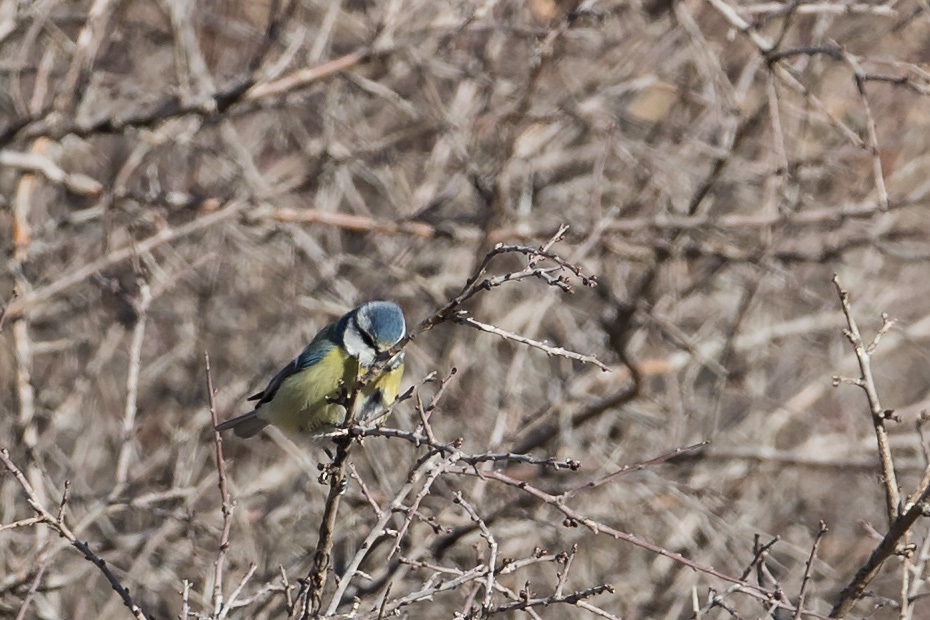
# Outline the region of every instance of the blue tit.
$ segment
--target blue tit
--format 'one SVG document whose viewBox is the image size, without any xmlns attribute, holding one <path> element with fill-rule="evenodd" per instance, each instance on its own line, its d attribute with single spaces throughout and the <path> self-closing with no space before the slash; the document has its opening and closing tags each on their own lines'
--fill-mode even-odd
<svg viewBox="0 0 930 620">
<path fill-rule="evenodd" d="M 375 362 L 381 362 L 392 347 L 406 336 L 405 318 L 400 307 L 392 302 L 374 301 L 358 306 L 321 330 L 297 357 L 279 371 L 270 381 L 265 389 L 248 399 L 258 401 L 252 411 L 223 422 L 216 427 L 220 432 L 232 428 L 238 437 L 252 437 L 271 423 L 287 431 L 313 435 L 324 433 L 340 426 L 346 419 L 345 407 L 337 401 L 345 391 L 351 391 L 356 378 L 364 375 Z M 404 365 L 404 351 L 394 355 L 383 367 L 381 374 L 362 387 L 356 399 L 354 421 L 372 425 L 381 419 L 370 419 L 393 402 L 398 396 Z"/>
</svg>

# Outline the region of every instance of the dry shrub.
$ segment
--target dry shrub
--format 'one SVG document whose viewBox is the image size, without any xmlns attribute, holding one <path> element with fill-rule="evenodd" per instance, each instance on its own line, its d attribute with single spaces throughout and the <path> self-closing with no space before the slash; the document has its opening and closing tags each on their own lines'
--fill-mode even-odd
<svg viewBox="0 0 930 620">
<path fill-rule="evenodd" d="M 319 442 L 293 448 L 280 436 L 222 442 L 232 514 L 219 572 L 215 568 L 224 524 L 202 356 L 209 351 L 220 419 L 244 411 L 245 401 L 324 324 L 364 299 L 387 298 L 402 304 L 412 327 L 445 306 L 497 243 L 539 247 L 565 223 L 571 227 L 551 251 L 598 278 L 587 288 L 571 270 L 555 270 L 480 291 L 459 307 L 482 324 L 602 360 L 610 371 L 463 324 L 452 312 L 408 345 L 406 383 L 417 395 L 397 406 L 388 424 L 407 433 L 367 437 L 344 456 L 354 469 L 338 507 L 323 612 L 366 537 L 375 536 L 337 609 L 363 618 L 394 611 L 411 618 L 536 614 L 530 617 L 716 618 L 791 617 L 805 580 L 803 608 L 825 616 L 884 536 L 925 489 L 926 448 L 915 428 L 928 394 L 927 161 L 927 14 L 925 4 L 661 2 L 324 2 L 308 0 L 0 2 L 0 238 L 7 260 L 0 282 L 5 313 L 0 334 L 0 441 L 23 476 L 0 479 L 0 614 L 11 617 L 123 618 L 128 599 L 147 617 L 299 617 L 329 488 L 316 480 L 332 461 Z M 853 615 L 925 618 L 927 525 L 920 521 L 892 537 L 893 552 Z M 836 271 L 850 292 L 866 345 L 881 326 L 882 311 L 897 319 L 875 351 L 873 376 L 859 372 L 831 277 Z M 508 253 L 494 258 L 483 278 L 559 266 L 552 258 Z M 833 374 L 869 380 L 900 422 L 874 418 L 860 389 L 831 385 Z M 879 468 L 874 429 L 883 425 L 904 500 L 888 514 L 889 470 Z M 425 432 L 421 415 L 455 367 L 428 421 L 439 450 L 407 440 Z M 85 550 L 55 535 L 64 528 L 109 570 L 84 560 Z M 404 489 L 413 471 L 420 475 L 380 526 L 378 517 Z M 24 480 L 46 513 L 39 524 L 24 494 Z M 569 277 L 574 294 L 546 284 L 539 275 Z M 829 528 L 808 565 L 820 520 Z"/>
</svg>

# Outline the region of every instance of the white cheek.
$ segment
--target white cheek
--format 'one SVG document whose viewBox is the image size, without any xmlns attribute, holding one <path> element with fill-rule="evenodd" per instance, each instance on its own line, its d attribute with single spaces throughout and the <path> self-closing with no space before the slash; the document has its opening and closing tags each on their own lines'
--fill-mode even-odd
<svg viewBox="0 0 930 620">
<path fill-rule="evenodd" d="M 346 350 L 349 355 L 358 359 L 361 367 L 369 367 L 374 361 L 375 355 L 374 351 L 368 346 L 357 332 L 351 329 L 347 329 L 344 335 L 344 345 Z"/>
</svg>

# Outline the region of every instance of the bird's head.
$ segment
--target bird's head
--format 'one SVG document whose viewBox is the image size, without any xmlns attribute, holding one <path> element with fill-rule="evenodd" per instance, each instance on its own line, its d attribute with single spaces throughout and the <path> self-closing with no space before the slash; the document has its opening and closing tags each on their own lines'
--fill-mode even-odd
<svg viewBox="0 0 930 620">
<path fill-rule="evenodd" d="M 370 366 L 404 338 L 406 334 L 405 319 L 401 309 L 396 303 L 385 301 L 372 301 L 357 307 L 348 313 L 343 334 L 343 343 L 348 354 L 357 358 L 362 367 Z"/>
</svg>

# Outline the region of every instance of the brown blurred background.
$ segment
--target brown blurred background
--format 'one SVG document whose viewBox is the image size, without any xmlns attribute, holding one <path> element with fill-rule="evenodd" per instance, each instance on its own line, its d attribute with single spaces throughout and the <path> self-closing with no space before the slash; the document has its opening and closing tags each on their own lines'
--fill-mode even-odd
<svg viewBox="0 0 930 620">
<path fill-rule="evenodd" d="M 864 393 L 852 385 L 832 386 L 832 375 L 859 376 L 831 276 L 838 272 L 867 340 L 880 328 L 882 311 L 898 320 L 873 357 L 879 394 L 902 420 L 889 426 L 902 490 L 914 492 L 927 461 L 915 426 L 930 393 L 929 46 L 930 16 L 925 3 L 657 2 L 256 1 L 0 0 L 0 299 L 8 307 L 0 338 L 0 440 L 53 510 L 70 479 L 69 522 L 113 568 L 151 618 L 181 614 L 183 580 L 190 580 L 192 610 L 208 615 L 221 518 L 202 353 L 210 352 L 221 419 L 246 410 L 245 400 L 325 324 L 365 299 L 394 299 L 414 326 L 457 292 L 488 250 L 500 242 L 539 245 L 565 223 L 571 229 L 555 250 L 599 279 L 569 296 L 532 279 L 485 291 L 466 305 L 479 321 L 600 358 L 610 373 L 458 325 L 444 324 L 410 344 L 405 387 L 459 369 L 431 421 L 439 440 L 461 438 L 468 453 L 519 451 L 582 461 L 578 473 L 514 465 L 509 472 L 553 493 L 682 446 L 708 439 L 708 447 L 571 498 L 576 511 L 737 577 L 753 558 L 753 538 L 781 537 L 765 562 L 778 586 L 795 602 L 819 519 L 830 527 L 813 568 L 807 606 L 824 614 L 887 528 L 874 437 Z M 692 598 L 730 585 L 634 546 L 563 524 L 563 514 L 489 480 L 443 476 L 419 508 L 443 528 L 415 519 L 401 552 L 465 571 L 488 549 L 478 532 L 449 536 L 472 521 L 451 499 L 457 490 L 486 517 L 505 558 L 577 549 L 566 592 L 609 582 L 616 590 L 590 602 L 623 619 L 692 617 Z M 318 444 L 290 454 L 278 440 L 224 442 L 235 510 L 225 587 L 231 588 L 253 562 L 258 566 L 233 617 L 282 618 L 285 597 L 269 586 L 305 576 L 327 488 L 317 484 L 315 464 L 328 460 Z M 0 617 L 15 617 L 32 582 L 39 584 L 25 618 L 109 618 L 129 615 L 98 570 L 44 527 L 0 530 Z M 421 453 L 404 442 L 371 437 L 352 459 L 373 496 L 386 506 Z M 383 561 L 392 540 L 375 550 L 348 592 L 376 611 L 389 580 L 393 599 L 421 588 L 432 571 Z M 352 482 L 341 507 L 334 562 L 342 567 L 375 522 L 369 502 Z M 855 617 L 900 618 L 902 560 L 889 562 Z M 451 617 L 469 606 L 471 585 L 402 609 L 409 618 Z M 557 582 L 554 564 L 500 577 L 509 588 L 549 595 Z M 20 485 L 7 475 L 0 478 L 0 524 L 31 516 Z M 927 527 L 919 524 L 909 565 L 911 595 L 924 593 Z M 726 601 L 742 617 L 764 617 L 766 606 L 736 594 Z M 535 610 L 542 618 L 597 617 L 582 608 L 557 605 Z M 399 406 L 388 424 L 412 431 L 419 419 L 410 402 Z M 492 275 L 521 269 L 525 262 L 508 255 L 492 262 Z M 912 618 L 930 614 L 918 597 Z M 718 606 L 703 617 L 734 617 Z"/>
</svg>

